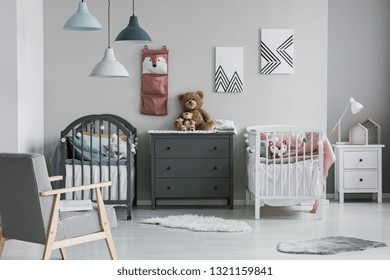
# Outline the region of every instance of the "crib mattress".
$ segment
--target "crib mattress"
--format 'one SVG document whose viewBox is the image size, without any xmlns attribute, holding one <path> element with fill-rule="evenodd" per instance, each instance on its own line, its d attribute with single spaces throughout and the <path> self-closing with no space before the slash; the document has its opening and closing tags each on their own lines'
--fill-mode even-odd
<svg viewBox="0 0 390 280">
<path fill-rule="evenodd" d="M 100 167 L 95 165 L 92 166 L 92 181 L 91 178 L 90 165 L 83 165 L 84 172 L 82 172 L 82 165 L 74 165 L 74 173 L 72 165 L 65 165 L 66 175 L 66 187 L 78 186 L 84 184 L 89 184 L 106 181 L 112 181 L 112 186 L 108 188 L 102 188 L 102 195 L 104 200 L 127 200 L 127 165 L 119 165 L 119 191 L 118 188 L 118 166 L 101 166 L 101 175 L 100 172 Z M 91 198 L 91 191 L 74 192 L 74 199 L 96 199 L 94 191 Z M 133 201 L 135 194 L 134 185 L 135 171 L 134 164 L 131 171 L 132 189 L 131 191 L 132 195 L 131 201 Z M 64 199 L 72 199 L 72 193 L 67 193 Z M 74 181 L 73 178 L 73 173 L 74 175 Z M 82 178 L 84 178 L 83 183 Z"/>
<path fill-rule="evenodd" d="M 320 195 L 322 190 L 322 185 L 319 166 L 319 160 L 317 159 L 303 162 L 303 161 L 287 164 L 275 164 L 267 165 L 262 162 L 259 166 L 259 170 L 255 171 L 255 164 L 254 160 L 249 160 L 247 168 L 248 184 L 249 191 L 254 195 L 256 194 L 255 172 L 258 172 L 260 176 L 260 196 L 274 197 L 276 198 L 266 199 L 263 202 L 268 205 L 275 206 L 287 206 L 305 202 L 310 202 L 313 200 L 303 199 L 294 199 L 294 196 L 312 196 L 312 197 Z M 287 196 L 292 198 L 290 199 L 277 199 L 278 196 Z"/>
</svg>

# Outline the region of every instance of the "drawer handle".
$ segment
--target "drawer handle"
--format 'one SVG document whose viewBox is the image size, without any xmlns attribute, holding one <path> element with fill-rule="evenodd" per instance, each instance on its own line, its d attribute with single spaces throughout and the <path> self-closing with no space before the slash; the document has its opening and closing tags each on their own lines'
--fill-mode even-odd
<svg viewBox="0 0 390 280">
<path fill-rule="evenodd" d="M 165 149 L 169 150 L 172 148 L 168 147 Z"/>
<path fill-rule="evenodd" d="M 172 168 L 169 166 L 168 165 L 167 170 L 170 170 Z"/>
<path fill-rule="evenodd" d="M 214 145 L 213 150 L 217 150 L 217 147 L 215 146 Z"/>
<path fill-rule="evenodd" d="M 363 162 L 363 159 L 359 159 L 360 162 Z"/>
<path fill-rule="evenodd" d="M 169 186 L 168 185 L 166 189 L 169 190 L 172 188 Z"/>
<path fill-rule="evenodd" d="M 218 186 L 214 186 L 214 189 L 217 190 L 218 188 Z"/>
<path fill-rule="evenodd" d="M 360 182 L 364 181 L 362 180 L 364 179 L 360 178 Z"/>
<path fill-rule="evenodd" d="M 217 170 L 219 168 L 216 166 L 214 166 L 214 170 Z"/>
</svg>

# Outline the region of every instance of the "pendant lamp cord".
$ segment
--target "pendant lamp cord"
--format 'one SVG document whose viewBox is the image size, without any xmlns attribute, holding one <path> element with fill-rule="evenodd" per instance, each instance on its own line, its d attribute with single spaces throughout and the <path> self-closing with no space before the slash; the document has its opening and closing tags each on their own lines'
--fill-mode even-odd
<svg viewBox="0 0 390 280">
<path fill-rule="evenodd" d="M 112 1 L 108 0 L 108 47 L 110 50 L 110 10 L 111 2 Z"/>
<path fill-rule="evenodd" d="M 134 0 L 133 1 L 133 17 L 135 12 L 134 11 Z"/>
</svg>

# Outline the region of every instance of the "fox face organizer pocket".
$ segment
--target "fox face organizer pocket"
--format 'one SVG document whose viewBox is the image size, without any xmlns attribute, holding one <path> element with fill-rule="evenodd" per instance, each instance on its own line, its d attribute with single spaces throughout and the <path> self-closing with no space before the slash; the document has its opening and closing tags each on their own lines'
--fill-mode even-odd
<svg viewBox="0 0 390 280">
<path fill-rule="evenodd" d="M 168 51 L 165 45 L 161 50 L 149 50 L 146 44 L 142 52 L 142 92 L 141 98 L 142 102 L 141 109 L 141 114 L 154 115 L 167 115 L 168 81 Z"/>
</svg>

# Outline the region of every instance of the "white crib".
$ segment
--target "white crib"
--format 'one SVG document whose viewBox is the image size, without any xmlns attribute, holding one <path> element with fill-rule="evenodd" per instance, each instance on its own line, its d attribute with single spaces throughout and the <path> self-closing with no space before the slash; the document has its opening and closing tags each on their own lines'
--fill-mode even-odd
<svg viewBox="0 0 390 280">
<path fill-rule="evenodd" d="M 260 125 L 247 127 L 245 135 L 247 168 L 247 205 L 253 199 L 255 203 L 255 219 L 260 219 L 260 207 L 264 205 L 279 206 L 284 206 L 297 204 L 308 201 L 313 202 L 316 198 L 318 202 L 317 218 L 322 219 L 322 198 L 324 191 L 323 161 L 324 137 L 322 130 L 296 126 L 264 126 Z"/>
</svg>

